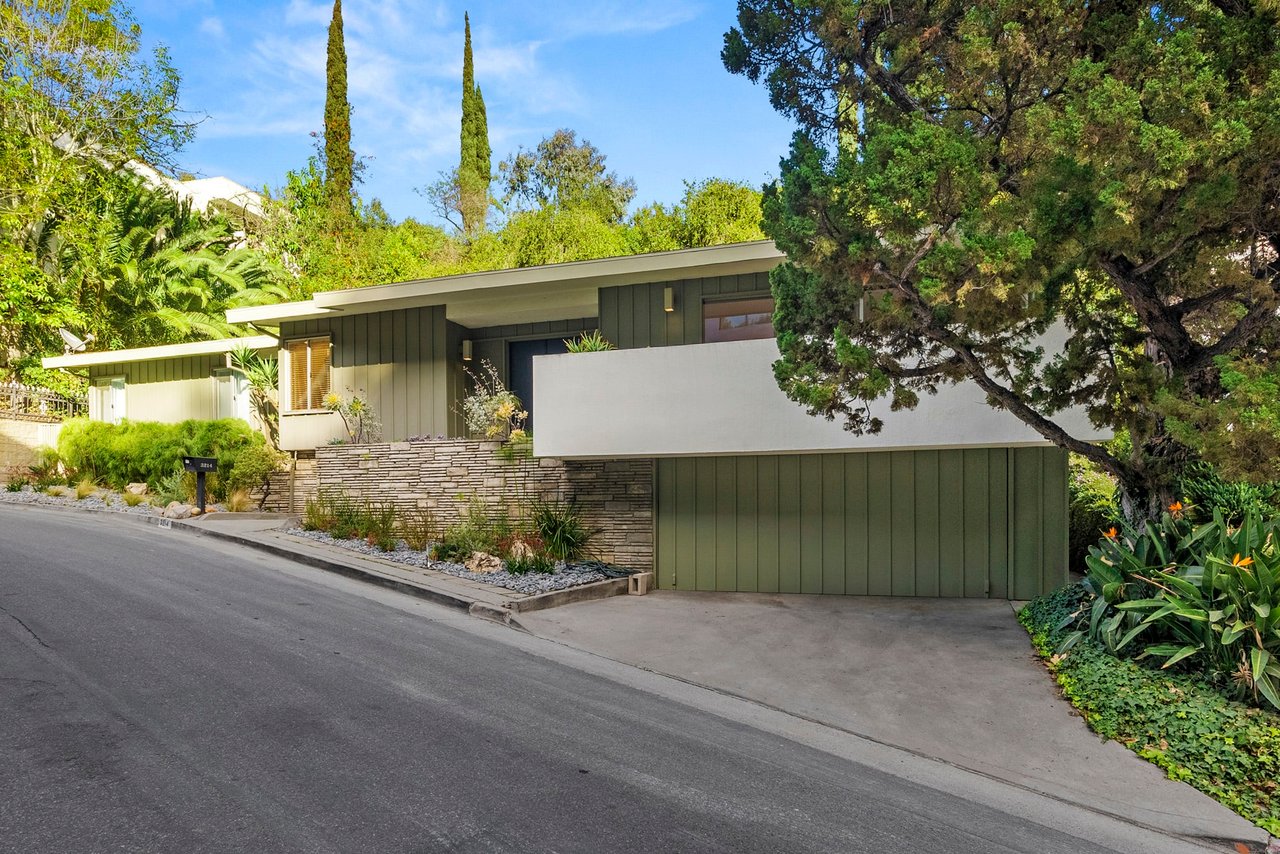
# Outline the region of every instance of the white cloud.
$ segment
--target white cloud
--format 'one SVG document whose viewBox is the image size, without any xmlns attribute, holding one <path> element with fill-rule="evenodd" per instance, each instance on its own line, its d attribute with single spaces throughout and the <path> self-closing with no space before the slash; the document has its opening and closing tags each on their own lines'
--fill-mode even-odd
<svg viewBox="0 0 1280 854">
<path fill-rule="evenodd" d="M 320 24 L 327 25 L 332 17 L 332 4 L 325 2 L 310 3 L 305 0 L 290 0 L 285 12 L 285 24 L 290 25 Z"/>
<path fill-rule="evenodd" d="M 596 2 L 563 16 L 555 30 L 555 35 L 564 40 L 592 36 L 631 34 L 652 34 L 686 23 L 701 14 L 702 10 L 697 4 L 677 2 L 612 2 Z"/>
<path fill-rule="evenodd" d="M 225 28 L 221 19 L 215 16 L 207 16 L 202 19 L 199 28 L 200 32 L 213 38 L 222 39 L 225 35 Z"/>
<path fill-rule="evenodd" d="M 354 147 L 358 155 L 377 158 L 370 170 L 378 185 L 422 186 L 456 162 L 461 99 L 462 9 L 441 0 L 344 0 L 343 10 Z M 609 0 L 566 11 L 539 5 L 495 9 L 471 26 L 477 78 L 486 97 L 494 166 L 518 146 L 530 147 L 555 127 L 575 125 L 575 118 L 591 113 L 584 90 L 592 82 L 548 65 L 548 57 L 568 49 L 567 42 L 626 34 L 643 35 L 680 25 L 699 14 L 699 8 L 669 0 L 629 3 Z M 258 34 L 245 44 L 224 38 L 219 45 L 219 101 L 200 105 L 211 117 L 200 128 L 202 139 L 242 140 L 243 147 L 284 145 L 286 137 L 295 141 L 322 129 L 327 32 L 333 0 L 289 0 L 279 5 L 266 7 L 240 31 Z M 222 20 L 210 15 L 201 22 L 201 32 L 222 38 L 225 30 Z"/>
</svg>

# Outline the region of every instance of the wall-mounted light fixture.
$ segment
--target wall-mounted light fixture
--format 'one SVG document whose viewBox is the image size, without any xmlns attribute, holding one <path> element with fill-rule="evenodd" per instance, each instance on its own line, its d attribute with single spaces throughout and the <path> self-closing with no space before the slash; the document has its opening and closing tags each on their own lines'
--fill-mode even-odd
<svg viewBox="0 0 1280 854">
<path fill-rule="evenodd" d="M 671 285 L 664 288 L 664 302 L 663 307 L 665 312 L 674 312 L 675 308 L 674 297 L 674 289 Z"/>
<path fill-rule="evenodd" d="M 473 359 L 473 342 L 469 339 L 464 339 L 462 342 L 461 357 L 463 361 L 468 362 Z"/>
</svg>

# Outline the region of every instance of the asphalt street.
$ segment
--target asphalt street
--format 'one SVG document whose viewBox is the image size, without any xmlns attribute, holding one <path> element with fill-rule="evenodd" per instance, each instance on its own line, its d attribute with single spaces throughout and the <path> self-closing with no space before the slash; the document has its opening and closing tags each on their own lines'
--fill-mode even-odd
<svg viewBox="0 0 1280 854">
<path fill-rule="evenodd" d="M 1184 850 L 1183 843 L 1136 828 L 1085 832 L 1107 819 L 1058 805 L 1055 822 L 951 770 L 921 773 L 917 757 L 859 762 L 858 748 L 838 733 L 823 737 L 833 750 L 746 722 L 729 699 L 682 702 L 652 677 L 653 691 L 540 648 L 551 644 L 444 609 L 209 539 L 103 517 L 0 506 L 0 851 L 9 852 L 615 852 L 1089 852 L 1109 850 Z"/>
</svg>

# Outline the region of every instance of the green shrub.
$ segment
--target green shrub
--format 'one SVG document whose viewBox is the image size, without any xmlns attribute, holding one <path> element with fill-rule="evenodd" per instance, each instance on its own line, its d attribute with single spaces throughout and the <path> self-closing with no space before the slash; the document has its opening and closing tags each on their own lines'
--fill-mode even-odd
<svg viewBox="0 0 1280 854">
<path fill-rule="evenodd" d="M 64 423 L 57 444 L 64 466 L 119 490 L 130 482 L 145 482 L 155 488 L 161 480 L 169 478 L 185 456 L 215 457 L 218 461 L 218 476 L 209 480 L 210 494 L 215 497 L 221 495 L 223 484 L 233 477 L 238 458 L 245 449 L 263 446 L 264 439 L 245 422 L 238 419 L 226 419 L 214 421 L 190 420 L 175 424 L 125 421 L 117 425 L 83 419 L 73 419 Z"/>
<path fill-rule="evenodd" d="M 1069 496 L 1069 569 L 1076 572 L 1084 572 L 1089 548 L 1095 544 L 1104 531 L 1120 523 L 1122 516 L 1118 503 L 1118 490 L 1114 479 L 1082 457 L 1073 454 L 1070 459 Z"/>
<path fill-rule="evenodd" d="M 418 508 L 401 513 L 398 520 L 397 531 L 408 547 L 416 551 L 424 551 L 436 540 L 438 528 L 435 518 L 429 510 L 422 508 Z"/>
<path fill-rule="evenodd" d="M 534 553 L 529 555 L 518 557 L 508 557 L 505 562 L 508 573 L 520 575 L 532 572 L 541 573 L 554 573 L 556 565 L 554 560 L 543 554 Z"/>
<path fill-rule="evenodd" d="M 396 534 L 397 523 L 394 505 L 352 499 L 343 490 L 322 492 L 305 503 L 302 525 L 303 529 L 323 531 L 338 539 L 360 538 L 387 551 L 394 550 L 398 541 Z"/>
<path fill-rule="evenodd" d="M 366 539 L 368 543 L 388 552 L 393 551 L 398 543 L 398 539 L 396 535 L 397 521 L 394 505 L 387 503 L 367 503 L 363 509 L 363 523 L 358 533 Z"/>
<path fill-rule="evenodd" d="M 120 496 L 124 504 L 129 507 L 134 507 L 142 503 L 146 498 L 145 496 L 128 492 L 123 492 Z"/>
<path fill-rule="evenodd" d="M 1067 639 L 1068 646 L 1085 634 L 1119 656 L 1140 639 L 1143 645 L 1140 657 L 1160 657 L 1164 668 L 1176 666 L 1195 671 L 1238 698 L 1266 702 L 1280 710 L 1280 517 L 1263 520 L 1250 511 L 1238 527 L 1229 527 L 1220 511 L 1210 523 L 1196 526 L 1185 520 L 1182 505 L 1174 504 L 1158 523 L 1147 522 L 1141 531 L 1125 525 L 1090 550 L 1085 588 L 1090 595 L 1087 621 L 1083 617 L 1078 632 Z"/>
<path fill-rule="evenodd" d="M 334 525 L 335 517 L 332 511 L 330 494 L 321 490 L 314 498 L 306 498 L 301 526 L 305 530 L 329 532 Z"/>
<path fill-rule="evenodd" d="M 1189 465 L 1179 481 L 1179 493 L 1196 521 L 1206 521 L 1212 518 L 1214 512 L 1218 510 L 1229 524 L 1238 524 L 1249 512 L 1263 517 L 1280 513 L 1280 484 L 1273 483 L 1261 485 L 1223 480 L 1208 463 L 1200 462 Z"/>
<path fill-rule="evenodd" d="M 6 491 L 15 493 L 20 492 L 30 483 L 26 478 L 17 478 L 7 482 L 6 487 Z"/>
<path fill-rule="evenodd" d="M 280 469 L 285 459 L 284 455 L 264 443 L 248 445 L 236 453 L 231 473 L 225 478 L 228 495 L 242 491 L 247 494 L 254 491 L 261 491 L 260 509 L 265 503 L 270 493 L 270 476 Z"/>
<path fill-rule="evenodd" d="M 469 505 L 467 514 L 461 521 L 450 526 L 443 532 L 440 541 L 432 551 L 432 557 L 437 560 L 462 561 L 473 552 L 496 554 L 500 551 L 499 542 L 512 533 L 513 527 L 510 519 L 505 513 L 493 511 L 480 500 L 473 498 Z"/>
<path fill-rule="evenodd" d="M 42 446 L 36 450 L 37 461 L 28 468 L 39 490 L 47 486 L 59 482 L 63 479 L 65 469 L 63 465 L 62 458 L 56 449 L 46 446 Z"/>
<path fill-rule="evenodd" d="M 152 496 L 150 501 L 154 505 L 163 507 L 174 501 L 185 503 L 193 503 L 195 499 L 194 482 L 187 477 L 188 473 L 179 468 L 171 471 L 168 475 L 158 478 L 151 487 Z"/>
<path fill-rule="evenodd" d="M 1194 677 L 1148 668 L 1136 661 L 1116 659 L 1086 637 L 1065 653 L 1060 653 L 1068 629 L 1089 606 L 1090 596 L 1081 585 L 1073 585 L 1031 602 L 1018 616 L 1063 691 L 1093 730 L 1126 746 L 1163 769 L 1169 778 L 1189 783 L 1274 835 L 1280 834 L 1280 724 L 1280 715 L 1233 701 L 1222 692 Z"/>
<path fill-rule="evenodd" d="M 573 561 L 588 555 L 589 543 L 599 531 L 587 528 L 576 505 L 571 502 L 534 501 L 530 509 L 531 521 L 544 545 L 546 554 L 556 560 Z"/>
</svg>

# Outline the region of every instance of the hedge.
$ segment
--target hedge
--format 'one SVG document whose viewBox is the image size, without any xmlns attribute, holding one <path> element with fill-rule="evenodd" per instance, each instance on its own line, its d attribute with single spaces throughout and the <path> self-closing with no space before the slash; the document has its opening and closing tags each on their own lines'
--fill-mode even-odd
<svg viewBox="0 0 1280 854">
<path fill-rule="evenodd" d="M 1121 743 L 1163 769 L 1169 778 L 1188 783 L 1276 836 L 1280 833 L 1280 714 L 1238 703 L 1206 683 L 1192 677 L 1153 669 L 1131 660 L 1118 659 L 1086 638 L 1060 656 L 1057 651 L 1086 594 L 1081 585 L 1072 585 L 1029 603 L 1018 615 L 1035 648 L 1057 680 L 1065 697 L 1077 708 L 1093 731 Z"/>
<path fill-rule="evenodd" d="M 88 476 L 119 490 L 132 482 L 147 482 L 154 491 L 161 480 L 180 470 L 182 456 L 216 457 L 219 462 L 219 479 L 231 483 L 237 459 L 243 451 L 264 446 L 263 436 L 240 419 L 228 419 L 210 421 L 190 420 L 175 424 L 125 421 L 117 425 L 84 419 L 74 419 L 64 423 L 58 439 L 58 450 L 64 464 L 81 476 Z"/>
</svg>

